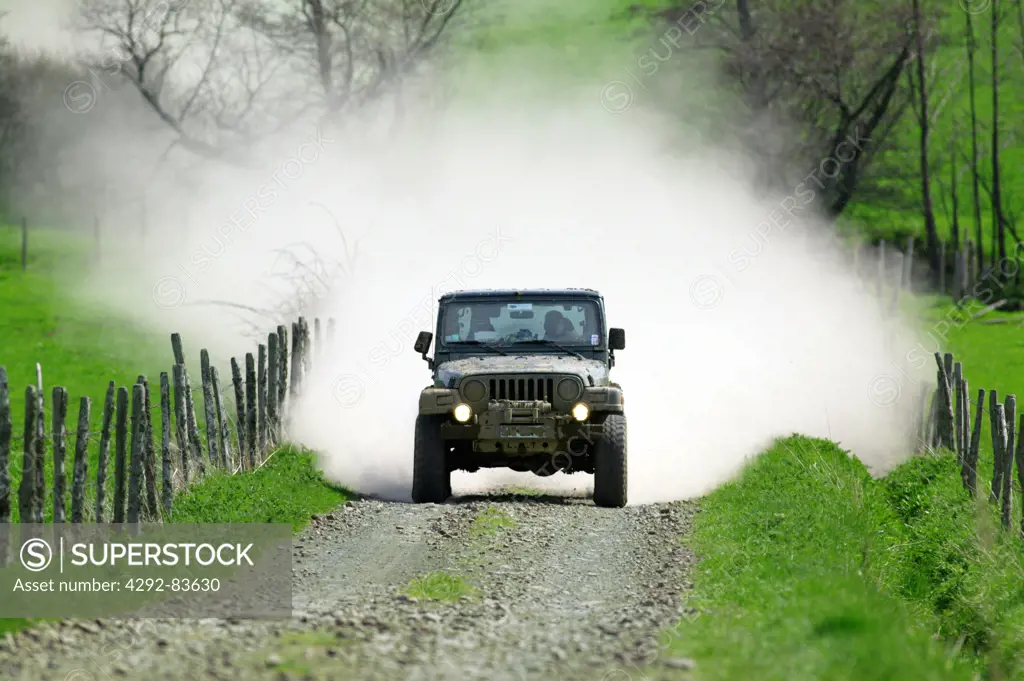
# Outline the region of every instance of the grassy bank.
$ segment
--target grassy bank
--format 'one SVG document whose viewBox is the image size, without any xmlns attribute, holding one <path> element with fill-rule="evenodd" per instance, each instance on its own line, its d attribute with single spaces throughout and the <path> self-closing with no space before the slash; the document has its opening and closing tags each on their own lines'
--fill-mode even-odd
<svg viewBox="0 0 1024 681">
<path fill-rule="evenodd" d="M 671 653 L 695 658 L 700 679 L 922 679 L 1017 678 L 1024 669 L 1024 552 L 1016 538 L 996 532 L 993 510 L 968 498 L 961 487 L 955 460 L 949 455 L 915 458 L 880 480 L 872 480 L 863 466 L 831 443 L 799 437 L 779 441 L 737 479 L 706 498 L 692 540 L 701 562 L 696 572 L 693 604 L 702 614 L 671 631 Z"/>
<path fill-rule="evenodd" d="M 304 527 L 313 515 L 330 511 L 349 498 L 348 492 L 327 482 L 316 466 L 315 453 L 293 448 L 284 448 L 274 453 L 263 466 L 253 473 L 234 475 L 218 472 L 211 474 L 176 497 L 170 523 L 289 523 L 297 531 Z"/>
</svg>

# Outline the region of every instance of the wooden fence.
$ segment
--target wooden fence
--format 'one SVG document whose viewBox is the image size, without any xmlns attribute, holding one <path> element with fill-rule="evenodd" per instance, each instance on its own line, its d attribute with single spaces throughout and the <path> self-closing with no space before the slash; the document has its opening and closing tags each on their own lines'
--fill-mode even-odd
<svg viewBox="0 0 1024 681">
<path fill-rule="evenodd" d="M 915 238 L 909 237 L 904 247 L 882 240 L 872 244 L 857 242 L 852 249 L 852 261 L 854 269 L 861 277 L 875 279 L 879 297 L 888 302 L 895 308 L 902 292 L 915 288 Z M 955 251 L 944 241 L 939 241 L 940 263 L 938 290 L 934 290 L 930 282 L 926 285 L 918 285 L 917 290 L 952 296 L 954 302 L 959 304 L 974 297 L 979 291 L 978 284 L 991 276 L 995 268 L 989 265 L 980 271 L 977 266 L 977 250 L 973 240 L 967 238 Z M 1021 267 L 1013 268 L 1019 284 Z"/>
<path fill-rule="evenodd" d="M 315 338 L 317 354 L 321 351 L 320 319 L 314 320 L 314 339 L 306 319 L 300 316 L 289 328 L 279 325 L 253 353 L 245 353 L 243 368 L 235 357 L 230 360 L 233 395 L 227 394 L 216 366 L 211 365 L 208 350 L 200 350 L 200 384 L 194 385 L 187 368 L 180 334 L 171 334 L 174 363 L 169 372 L 161 372 L 156 396 L 147 377 L 141 374 L 131 387 L 108 384 L 99 430 L 94 430 L 90 397 L 80 397 L 73 439 L 66 425 L 70 398 L 64 386 L 52 387 L 48 406 L 44 398 L 41 368 L 37 364 L 37 383 L 26 388 L 23 436 L 14 436 L 7 371 L 0 365 L 0 523 L 12 522 L 12 462 L 17 469 L 18 457 L 12 457 L 12 445 L 21 445 L 20 472 L 17 493 L 17 510 L 21 523 L 44 523 L 44 509 L 52 502 L 54 523 L 68 522 L 68 481 L 70 472 L 70 522 L 157 523 L 171 514 L 176 492 L 215 469 L 233 474 L 257 470 L 276 447 L 286 441 L 290 407 L 301 393 L 302 381 L 311 371 Z M 89 473 L 89 444 L 98 437 L 97 471 Z M 52 443 L 52 480 L 46 481 L 46 443 Z M 328 321 L 326 344 L 333 342 L 334 319 Z M 201 395 L 203 428 L 199 424 L 197 394 Z M 155 415 L 159 414 L 159 443 L 155 442 Z M 109 466 L 113 443 L 113 471 Z"/>
<path fill-rule="evenodd" d="M 1007 395 L 1001 404 L 996 390 L 978 389 L 976 399 L 972 402 L 962 363 L 954 361 L 954 355 L 935 353 L 937 367 L 937 388 L 932 394 L 930 406 L 922 414 L 919 432 L 920 449 L 945 448 L 955 452 L 960 468 L 963 485 L 972 498 L 978 495 L 979 452 L 984 421 L 988 421 L 992 447 L 992 476 L 987 498 L 994 504 L 999 504 L 1003 529 L 1010 529 L 1013 500 L 1013 476 L 1015 463 L 1022 508 L 1024 504 L 1024 414 L 1017 415 L 1016 395 Z M 1024 515 L 1022 515 L 1020 533 L 1024 538 Z"/>
</svg>

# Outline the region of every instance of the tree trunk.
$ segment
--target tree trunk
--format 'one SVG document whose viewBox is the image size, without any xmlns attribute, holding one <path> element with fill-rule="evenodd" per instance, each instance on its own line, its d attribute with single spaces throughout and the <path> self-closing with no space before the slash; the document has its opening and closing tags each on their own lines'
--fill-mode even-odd
<svg viewBox="0 0 1024 681">
<path fill-rule="evenodd" d="M 978 149 L 974 53 L 976 48 L 971 12 L 965 11 L 966 23 L 966 33 L 970 102 L 970 118 L 972 151 L 970 171 L 972 176 L 973 192 L 973 207 L 975 226 L 976 252 L 976 271 L 980 273 L 984 267 L 984 245 L 978 169 Z"/>
<path fill-rule="evenodd" d="M 928 96 L 924 57 L 924 37 L 920 31 L 921 21 L 919 0 L 912 1 L 916 47 L 916 60 L 919 134 L 919 157 L 922 199 L 922 208 L 930 263 L 933 279 L 938 280 L 939 267 L 944 267 L 946 263 L 940 263 L 938 255 L 938 238 L 933 209 L 928 152 L 930 121 L 928 113 Z"/>
<path fill-rule="evenodd" d="M 999 14 L 998 0 L 993 0 L 991 10 L 991 45 L 992 75 L 991 79 L 992 89 L 992 162 L 993 182 L 992 187 L 994 252 L 998 247 L 998 257 L 1001 262 L 1006 257 L 1005 238 L 1005 226 L 1002 209 L 999 154 L 999 143 L 998 66 L 998 36 Z"/>
<path fill-rule="evenodd" d="M 954 252 L 959 253 L 961 249 L 960 240 L 959 212 L 958 177 L 957 146 L 958 130 L 955 109 L 951 109 L 953 113 L 951 141 L 951 194 L 952 212 L 951 229 L 954 248 Z M 971 257 L 968 253 L 966 257 Z"/>
</svg>

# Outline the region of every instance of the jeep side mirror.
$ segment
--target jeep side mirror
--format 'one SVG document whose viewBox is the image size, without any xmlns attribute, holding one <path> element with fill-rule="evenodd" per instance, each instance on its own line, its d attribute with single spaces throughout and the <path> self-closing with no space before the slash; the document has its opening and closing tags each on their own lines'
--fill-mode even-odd
<svg viewBox="0 0 1024 681">
<path fill-rule="evenodd" d="M 623 328 L 611 328 L 609 331 L 609 348 L 612 350 L 621 350 L 625 348 L 625 333 Z"/>
<path fill-rule="evenodd" d="M 433 360 L 427 357 L 426 354 L 430 347 L 433 337 L 433 333 L 426 331 L 421 331 L 418 335 L 414 344 L 414 348 L 428 364 L 428 366 L 433 370 Z"/>
<path fill-rule="evenodd" d="M 422 355 L 425 355 L 429 349 L 434 335 L 428 331 L 421 331 L 418 335 L 414 344 L 414 348 L 416 352 Z"/>
</svg>

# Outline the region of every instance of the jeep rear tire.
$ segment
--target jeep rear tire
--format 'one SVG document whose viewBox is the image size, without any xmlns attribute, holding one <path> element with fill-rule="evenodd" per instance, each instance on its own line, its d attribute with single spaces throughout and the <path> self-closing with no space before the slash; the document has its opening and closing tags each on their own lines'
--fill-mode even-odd
<svg viewBox="0 0 1024 681">
<path fill-rule="evenodd" d="M 605 417 L 602 436 L 595 445 L 594 456 L 594 468 L 595 474 L 593 499 L 596 506 L 620 508 L 627 504 L 627 450 L 626 419 L 624 414 L 610 414 Z"/>
<path fill-rule="evenodd" d="M 446 460 L 447 448 L 440 434 L 440 428 L 444 416 L 418 415 L 415 424 L 414 463 L 412 497 L 414 503 L 443 503 L 451 494 L 450 473 Z"/>
</svg>

